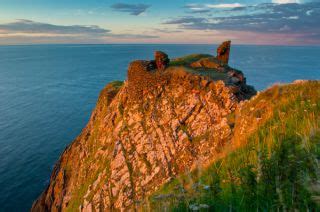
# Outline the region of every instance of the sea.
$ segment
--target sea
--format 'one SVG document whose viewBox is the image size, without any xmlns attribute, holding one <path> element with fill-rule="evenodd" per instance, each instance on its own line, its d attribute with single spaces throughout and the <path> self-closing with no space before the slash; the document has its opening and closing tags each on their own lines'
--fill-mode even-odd
<svg viewBox="0 0 320 212">
<path fill-rule="evenodd" d="M 29 211 L 33 202 L 48 185 L 50 175 L 54 165 L 63 151 L 81 131 L 85 126 L 95 105 L 100 90 L 108 83 L 115 80 L 125 80 L 127 75 L 127 67 L 131 61 L 139 59 L 152 59 L 154 50 L 160 50 L 165 52 L 172 58 L 194 53 L 202 53 L 215 54 L 217 45 L 188 45 L 118 44 L 116 45 L 38 45 L 0 46 L 0 211 Z M 287 83 L 297 79 L 320 79 L 320 46 L 269 46 L 233 45 L 231 51 L 230 66 L 243 71 L 247 79 L 247 83 L 252 85 L 258 90 L 262 90 L 276 83 Z"/>
</svg>

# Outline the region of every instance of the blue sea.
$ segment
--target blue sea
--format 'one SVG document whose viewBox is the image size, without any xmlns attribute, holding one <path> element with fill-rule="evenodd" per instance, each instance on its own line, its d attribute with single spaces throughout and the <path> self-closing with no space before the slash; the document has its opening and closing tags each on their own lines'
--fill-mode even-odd
<svg viewBox="0 0 320 212">
<path fill-rule="evenodd" d="M 171 58 L 193 53 L 206 53 L 215 54 L 216 45 L 32 45 L 30 46 L 0 46 L 0 205 L 0 211 L 28 211 L 34 201 L 46 187 L 53 167 L 63 150 L 81 131 L 86 124 L 94 107 L 100 90 L 110 81 L 126 79 L 127 67 L 130 61 L 137 59 L 152 59 L 154 50 L 161 50 L 168 53 Z M 247 79 L 248 84 L 254 85 L 257 90 L 262 90 L 275 83 L 282 82 L 290 82 L 296 79 L 320 79 L 320 47 L 239 46 L 232 46 L 230 65 L 243 71 Z"/>
</svg>

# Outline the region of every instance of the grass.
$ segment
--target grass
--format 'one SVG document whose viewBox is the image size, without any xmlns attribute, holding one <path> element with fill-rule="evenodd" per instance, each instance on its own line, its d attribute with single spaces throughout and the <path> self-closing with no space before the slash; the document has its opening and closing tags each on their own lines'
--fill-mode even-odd
<svg viewBox="0 0 320 212">
<path fill-rule="evenodd" d="M 170 66 L 187 66 L 194 62 L 195 62 L 203 58 L 212 57 L 212 55 L 206 54 L 192 54 L 190 55 L 189 55 L 182 57 L 174 59 L 170 62 Z"/>
<path fill-rule="evenodd" d="M 193 74 L 204 76 L 206 76 L 216 81 L 221 80 L 225 82 L 228 82 L 229 78 L 227 73 L 216 71 L 218 70 L 212 69 L 206 69 L 199 68 L 195 69 L 185 69 L 189 72 Z"/>
<path fill-rule="evenodd" d="M 180 176 L 165 185 L 150 197 L 149 204 L 153 211 L 160 211 L 166 209 L 170 211 L 186 211 L 190 210 L 211 211 L 252 211 L 299 210 L 306 211 L 319 210 L 318 202 L 320 191 L 318 183 L 319 176 L 320 142 L 320 82 L 309 82 L 307 83 L 278 86 L 274 86 L 243 105 L 235 114 L 234 142 L 237 147 L 223 158 L 219 159 L 206 168 L 201 167 L 191 172 Z"/>
<path fill-rule="evenodd" d="M 222 73 L 215 69 L 203 68 L 198 68 L 194 69 L 190 68 L 187 68 L 190 64 L 204 58 L 212 57 L 212 55 L 206 54 L 192 54 L 186 56 L 174 59 L 170 62 L 170 66 L 184 66 L 185 71 L 186 71 L 193 74 L 199 75 L 206 76 L 214 80 L 221 80 L 227 82 L 229 78 L 227 73 Z"/>
</svg>

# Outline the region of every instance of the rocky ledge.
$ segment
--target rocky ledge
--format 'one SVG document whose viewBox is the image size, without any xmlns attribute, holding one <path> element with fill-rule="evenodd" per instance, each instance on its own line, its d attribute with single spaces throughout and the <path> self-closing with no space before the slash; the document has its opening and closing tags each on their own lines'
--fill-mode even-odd
<svg viewBox="0 0 320 212">
<path fill-rule="evenodd" d="M 209 55 L 194 55 L 170 60 L 167 54 L 160 52 L 155 52 L 155 61 L 135 61 L 130 64 L 128 70 L 128 80 L 124 82 L 114 82 L 107 85 L 102 91 L 88 124 L 81 133 L 65 150 L 61 156 L 52 173 L 48 187 L 34 203 L 31 211 L 98 211 L 127 210 L 135 208 L 142 204 L 146 197 L 174 177 L 185 172 L 214 160 L 216 155 L 223 150 L 224 145 L 231 142 L 233 134 L 233 124 L 229 121 L 229 117 L 236 109 L 241 101 L 249 98 L 257 92 L 252 87 L 247 85 L 245 77 L 241 71 L 229 67 L 230 42 L 226 42 L 219 47 L 217 57 Z"/>
</svg>

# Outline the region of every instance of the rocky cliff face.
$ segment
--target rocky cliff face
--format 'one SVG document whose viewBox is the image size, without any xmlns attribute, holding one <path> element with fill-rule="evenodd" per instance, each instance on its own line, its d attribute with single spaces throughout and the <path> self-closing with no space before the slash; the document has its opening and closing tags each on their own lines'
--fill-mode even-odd
<svg viewBox="0 0 320 212">
<path fill-rule="evenodd" d="M 228 117 L 237 107 L 240 101 L 251 97 L 255 92 L 252 87 L 247 86 L 242 72 L 231 68 L 211 55 L 191 60 L 178 59 L 169 64 L 169 59 L 161 53 L 161 59 L 157 58 L 153 61 L 136 61 L 130 64 L 128 71 L 128 80 L 123 83 L 119 82 L 110 83 L 102 91 L 88 124 L 82 132 L 63 153 L 53 171 L 48 187 L 33 205 L 32 211 L 97 211 L 126 210 L 139 206 L 147 195 L 158 189 L 161 185 L 177 175 L 185 172 L 199 165 L 208 163 L 213 160 L 232 136 L 233 125 L 228 122 Z M 177 64 L 183 60 L 183 66 Z"/>
</svg>

